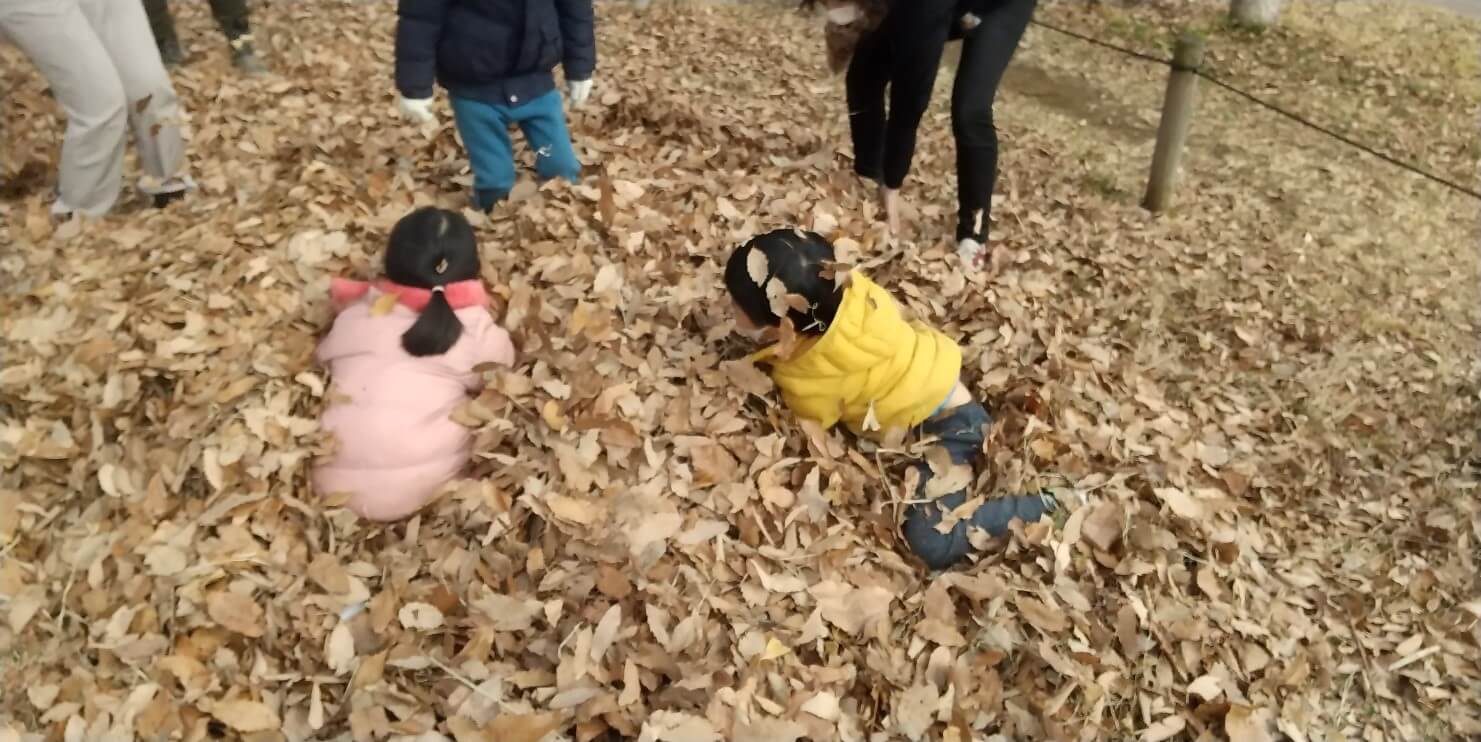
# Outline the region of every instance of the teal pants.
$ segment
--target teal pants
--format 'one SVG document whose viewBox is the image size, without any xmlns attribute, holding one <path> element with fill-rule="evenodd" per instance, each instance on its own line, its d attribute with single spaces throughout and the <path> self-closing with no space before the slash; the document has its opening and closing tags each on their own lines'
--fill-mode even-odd
<svg viewBox="0 0 1481 742">
<path fill-rule="evenodd" d="M 579 177 L 581 167 L 573 149 L 559 92 L 554 90 L 535 99 L 513 107 L 454 96 L 450 101 L 457 128 L 467 150 L 474 176 L 475 201 L 480 208 L 487 209 L 507 195 L 515 184 L 516 172 L 509 127 L 519 125 L 536 156 L 536 174 L 542 180 L 561 177 L 574 181 Z"/>
</svg>

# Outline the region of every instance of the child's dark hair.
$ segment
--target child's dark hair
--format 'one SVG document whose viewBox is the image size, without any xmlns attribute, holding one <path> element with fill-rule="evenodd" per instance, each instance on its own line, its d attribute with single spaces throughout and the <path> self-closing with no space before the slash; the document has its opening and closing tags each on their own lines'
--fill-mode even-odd
<svg viewBox="0 0 1481 742">
<path fill-rule="evenodd" d="M 835 254 L 832 245 L 819 234 L 791 229 L 770 232 L 753 238 L 732 253 L 726 265 L 724 280 L 731 297 L 751 321 L 760 326 L 780 326 L 783 317 L 775 308 L 784 308 L 796 331 L 805 335 L 822 335 L 833 321 L 843 296 L 831 272 Z M 778 293 L 800 297 L 806 305 L 779 297 Z M 780 290 L 767 288 L 774 277 L 780 284 Z"/>
<path fill-rule="evenodd" d="M 431 289 L 460 281 L 479 278 L 480 264 L 474 230 L 460 213 L 426 206 L 403 217 L 391 230 L 385 258 L 385 274 L 392 282 L 409 287 Z M 434 291 L 429 302 L 413 325 L 402 337 L 402 347 L 413 356 L 439 355 L 448 351 L 462 334 L 462 325 L 442 291 Z"/>
</svg>

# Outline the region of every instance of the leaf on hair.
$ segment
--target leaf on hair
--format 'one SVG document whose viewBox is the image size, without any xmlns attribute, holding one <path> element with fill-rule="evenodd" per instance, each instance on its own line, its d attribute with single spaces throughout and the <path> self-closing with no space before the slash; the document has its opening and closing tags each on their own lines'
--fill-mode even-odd
<svg viewBox="0 0 1481 742">
<path fill-rule="evenodd" d="M 752 248 L 747 255 L 746 262 L 747 274 L 756 286 L 765 287 L 769 273 L 769 263 L 767 257 L 761 250 Z"/>
<path fill-rule="evenodd" d="M 784 316 L 778 329 L 778 337 L 775 347 L 775 356 L 781 360 L 789 360 L 795 356 L 799 349 L 798 335 L 790 317 Z"/>
<path fill-rule="evenodd" d="M 770 311 L 777 317 L 783 317 L 789 312 L 786 300 L 787 291 L 785 285 L 774 275 L 765 285 L 765 291 Z"/>
<path fill-rule="evenodd" d="M 370 316 L 383 316 L 389 313 L 399 299 L 396 294 L 387 293 L 380 295 L 372 305 L 370 312 Z"/>
</svg>

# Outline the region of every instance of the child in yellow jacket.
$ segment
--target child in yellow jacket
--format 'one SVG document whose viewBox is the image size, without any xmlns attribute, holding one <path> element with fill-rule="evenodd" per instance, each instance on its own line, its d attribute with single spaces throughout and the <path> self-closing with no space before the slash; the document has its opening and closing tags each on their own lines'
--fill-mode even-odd
<svg viewBox="0 0 1481 742">
<path fill-rule="evenodd" d="M 858 271 L 832 276 L 833 248 L 822 236 L 794 230 L 778 230 L 754 238 L 733 252 L 726 265 L 725 283 L 738 312 L 737 329 L 751 337 L 789 321 L 798 341 L 788 350 L 774 344 L 752 357 L 768 365 L 785 403 L 796 414 L 828 428 L 841 422 L 858 435 L 882 439 L 892 431 L 912 430 L 944 447 L 954 465 L 971 465 L 980 454 L 991 418 L 960 381 L 961 352 L 956 343 L 931 327 L 905 321 L 890 294 Z M 937 529 L 945 514 L 962 506 L 968 499 L 965 488 L 930 501 L 925 495 L 934 471 L 926 461 L 919 461 L 918 501 L 908 507 L 901 530 L 911 549 L 932 569 L 946 569 L 972 550 L 969 531 L 976 528 L 994 537 L 1004 534 L 1013 518 L 1033 523 L 1053 508 L 1053 499 L 1032 495 L 991 498 L 944 533 Z"/>
</svg>

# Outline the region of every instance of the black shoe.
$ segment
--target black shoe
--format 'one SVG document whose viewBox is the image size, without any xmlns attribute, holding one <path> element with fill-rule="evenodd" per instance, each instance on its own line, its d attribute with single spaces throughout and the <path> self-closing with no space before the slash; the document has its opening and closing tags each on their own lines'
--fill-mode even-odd
<svg viewBox="0 0 1481 742">
<path fill-rule="evenodd" d="M 183 199 L 187 195 L 187 190 L 179 190 L 170 192 L 155 194 L 152 195 L 152 207 L 158 209 L 162 209 L 166 207 L 170 204 Z"/>
<path fill-rule="evenodd" d="M 508 198 L 509 192 L 492 189 L 475 189 L 472 196 L 472 201 L 474 206 L 485 214 L 490 215 L 495 206 Z"/>
</svg>

